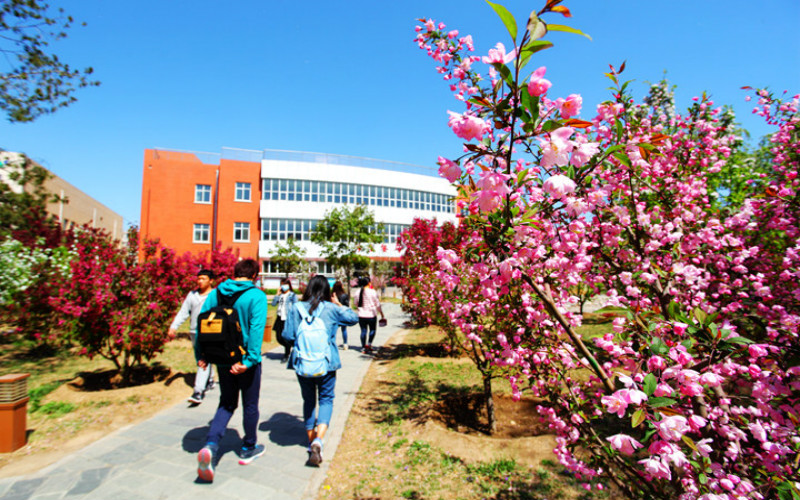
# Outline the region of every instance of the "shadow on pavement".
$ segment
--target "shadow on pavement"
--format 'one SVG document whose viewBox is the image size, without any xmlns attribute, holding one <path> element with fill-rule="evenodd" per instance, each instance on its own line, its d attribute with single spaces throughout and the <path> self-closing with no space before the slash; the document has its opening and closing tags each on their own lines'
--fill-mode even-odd
<svg viewBox="0 0 800 500">
<path fill-rule="evenodd" d="M 280 446 L 308 446 L 307 437 L 302 420 L 297 416 L 282 412 L 272 414 L 269 420 L 261 422 L 259 426 L 259 431 L 264 432 L 268 432 L 270 441 Z"/>
</svg>

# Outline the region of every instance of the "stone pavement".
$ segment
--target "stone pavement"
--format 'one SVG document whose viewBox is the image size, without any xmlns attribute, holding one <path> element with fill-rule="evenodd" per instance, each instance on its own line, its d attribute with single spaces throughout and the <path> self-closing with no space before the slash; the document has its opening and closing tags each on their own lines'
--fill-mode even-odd
<svg viewBox="0 0 800 500">
<path fill-rule="evenodd" d="M 0 500 L 98 499 L 107 500 L 192 499 L 212 498 L 216 500 L 256 498 L 275 500 L 313 500 L 327 473 L 328 466 L 340 441 L 348 415 L 372 357 L 360 352 L 359 327 L 348 327 L 349 345 L 358 348 L 340 352 L 343 366 L 338 372 L 333 415 L 323 451 L 324 462 L 318 467 L 305 466 L 307 441 L 302 421 L 302 401 L 296 375 L 279 362 L 283 348 L 264 354 L 260 405 L 259 442 L 267 447 L 265 454 L 247 466 L 240 466 L 235 451 L 240 447 L 241 429 L 241 408 L 237 410 L 221 443 L 221 458 L 216 469 L 215 481 L 210 484 L 201 482 L 196 475 L 196 455 L 205 443 L 205 436 L 218 402 L 218 388 L 209 392 L 204 403 L 196 407 L 180 403 L 141 423 L 118 430 L 86 447 L 33 474 L 0 479 Z M 388 327 L 379 328 L 374 344 L 376 348 L 402 327 L 405 317 L 397 304 L 384 304 L 384 311 L 388 320 Z"/>
</svg>

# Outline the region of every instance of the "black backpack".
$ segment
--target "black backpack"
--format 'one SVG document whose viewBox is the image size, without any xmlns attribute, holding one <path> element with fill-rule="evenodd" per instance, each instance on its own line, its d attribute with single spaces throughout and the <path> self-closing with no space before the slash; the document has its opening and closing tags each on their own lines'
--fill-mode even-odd
<svg viewBox="0 0 800 500">
<path fill-rule="evenodd" d="M 200 358 L 209 363 L 227 365 L 232 365 L 241 361 L 246 352 L 243 346 L 243 336 L 237 312 L 233 307 L 236 300 L 249 289 L 238 291 L 229 297 L 224 295 L 217 288 L 217 305 L 198 315 L 198 336 L 197 341 Z"/>
</svg>

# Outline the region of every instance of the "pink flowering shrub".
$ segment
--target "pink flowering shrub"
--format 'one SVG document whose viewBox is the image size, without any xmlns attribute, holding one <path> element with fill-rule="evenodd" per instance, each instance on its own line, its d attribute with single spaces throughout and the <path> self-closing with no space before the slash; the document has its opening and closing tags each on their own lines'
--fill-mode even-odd
<svg viewBox="0 0 800 500">
<path fill-rule="evenodd" d="M 534 53 L 553 45 L 541 38 L 549 31 L 576 31 L 541 19 L 551 13 L 570 13 L 555 0 L 531 15 L 520 37 L 512 15 L 494 3 L 515 44 L 508 53 L 498 47 L 483 59 L 474 55 L 473 39 L 444 31 L 444 25 L 429 21 L 417 28 L 417 42 L 439 65 L 439 70 L 465 108 L 464 114 L 451 113 L 450 128 L 468 142 L 463 156 L 440 160 L 443 174 L 459 188 L 461 245 L 439 248 L 414 280 L 437 285 L 408 291 L 410 300 L 431 301 L 440 315 L 509 379 L 516 398 L 528 394 L 548 399 L 538 410 L 557 437 L 555 452 L 562 464 L 589 486 L 610 480 L 629 498 L 700 499 L 797 498 L 800 404 L 800 215 L 798 167 L 800 163 L 798 97 L 780 99 L 759 90 L 756 112 L 776 127 L 758 170 L 733 193 L 720 175 L 742 156 L 741 143 L 724 110 L 705 97 L 698 98 L 686 114 L 678 115 L 659 98 L 636 104 L 618 78 L 624 67 L 607 73 L 616 87 L 611 100 L 600 105 L 591 119 L 579 119 L 581 96 L 551 97 L 555 85 L 543 79 L 545 69 L 526 76 L 523 70 Z M 573 307 L 579 300 L 574 291 L 585 285 L 606 291 L 606 304 L 625 308 L 625 315 L 614 320 L 605 335 L 587 341 L 575 332 L 583 320 Z M 472 66 L 479 60 L 490 66 L 487 79 Z"/>
<path fill-rule="evenodd" d="M 74 250 L 78 253 L 71 266 L 72 278 L 61 283 L 58 293 L 48 298 L 58 314 L 56 322 L 60 329 L 67 331 L 69 340 L 82 347 L 81 354 L 89 357 L 100 356 L 113 362 L 120 371 L 124 381 L 128 382 L 132 368 L 149 361 L 162 350 L 168 340 L 167 329 L 187 292 L 193 287 L 195 274 L 200 267 L 210 267 L 224 276 L 231 276 L 236 257 L 230 250 L 197 257 L 187 254 L 178 257 L 174 251 L 151 240 L 140 240 L 137 229 L 129 230 L 127 247 L 123 247 L 107 234 L 97 229 L 84 228 L 75 233 Z"/>
</svg>

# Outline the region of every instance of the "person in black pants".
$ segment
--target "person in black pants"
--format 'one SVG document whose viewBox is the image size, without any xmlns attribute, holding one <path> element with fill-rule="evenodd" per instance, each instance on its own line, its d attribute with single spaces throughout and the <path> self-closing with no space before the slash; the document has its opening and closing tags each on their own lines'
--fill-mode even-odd
<svg viewBox="0 0 800 500">
<path fill-rule="evenodd" d="M 284 348 L 284 355 L 281 360 L 281 363 L 285 363 L 288 361 L 290 352 L 292 347 L 291 343 L 284 341 L 281 335 L 287 317 L 293 306 L 297 301 L 297 297 L 293 290 L 290 278 L 285 278 L 281 280 L 281 287 L 278 294 L 273 298 L 272 305 L 277 306 L 276 319 L 273 328 L 275 333 L 275 337 Z"/>
</svg>

